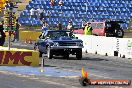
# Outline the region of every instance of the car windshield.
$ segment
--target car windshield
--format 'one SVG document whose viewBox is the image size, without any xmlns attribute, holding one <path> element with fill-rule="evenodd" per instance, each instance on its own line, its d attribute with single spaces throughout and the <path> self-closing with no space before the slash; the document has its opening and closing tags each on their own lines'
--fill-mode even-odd
<svg viewBox="0 0 132 88">
<path fill-rule="evenodd" d="M 69 37 L 73 38 L 74 36 L 72 32 L 68 31 L 50 31 L 47 33 L 47 37 L 49 37 L 53 39 L 56 38 L 63 36 L 65 37 Z"/>
</svg>

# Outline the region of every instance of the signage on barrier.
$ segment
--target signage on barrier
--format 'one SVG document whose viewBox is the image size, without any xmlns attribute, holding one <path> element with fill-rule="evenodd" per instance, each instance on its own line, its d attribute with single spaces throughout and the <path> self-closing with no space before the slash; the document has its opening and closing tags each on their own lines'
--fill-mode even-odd
<svg viewBox="0 0 132 88">
<path fill-rule="evenodd" d="M 0 64 L 7 65 L 5 64 L 10 64 L 11 63 L 15 65 L 16 64 L 20 64 L 30 66 L 32 63 L 32 61 L 28 61 L 27 58 L 32 56 L 32 52 L 24 52 L 18 51 L 14 52 L 6 51 L 0 51 Z"/>
<path fill-rule="evenodd" d="M 132 55 L 132 50 L 131 52 L 132 48 L 132 41 L 128 40 L 127 44 L 127 48 L 128 52 L 126 52 L 130 55 Z"/>
</svg>

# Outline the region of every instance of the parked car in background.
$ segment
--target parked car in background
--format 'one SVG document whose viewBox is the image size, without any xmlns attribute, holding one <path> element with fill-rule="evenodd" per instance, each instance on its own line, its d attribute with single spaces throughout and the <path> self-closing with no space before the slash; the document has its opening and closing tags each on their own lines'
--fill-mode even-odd
<svg viewBox="0 0 132 88">
<path fill-rule="evenodd" d="M 78 59 L 81 59 L 82 58 L 82 54 L 83 42 L 82 40 L 76 38 L 71 31 L 65 30 L 46 30 L 46 31 L 42 33 L 39 37 L 39 38 L 36 42 L 34 46 L 34 49 L 39 51 L 40 53 L 40 57 L 43 54 L 47 54 L 47 57 L 50 59 L 52 59 L 54 55 L 59 56 L 57 55 L 61 55 L 65 58 L 68 59 L 70 54 L 75 55 L 76 55 L 77 60 Z"/>
<path fill-rule="evenodd" d="M 121 29 L 121 24 L 126 22 L 120 21 L 107 21 L 103 22 L 91 22 L 91 25 L 93 29 L 92 34 L 98 36 L 114 37 L 116 37 L 123 38 L 124 34 L 124 32 L 122 28 Z M 78 29 L 80 30 L 74 30 L 74 33 L 80 34 L 84 34 L 84 33 L 83 29 Z"/>
</svg>

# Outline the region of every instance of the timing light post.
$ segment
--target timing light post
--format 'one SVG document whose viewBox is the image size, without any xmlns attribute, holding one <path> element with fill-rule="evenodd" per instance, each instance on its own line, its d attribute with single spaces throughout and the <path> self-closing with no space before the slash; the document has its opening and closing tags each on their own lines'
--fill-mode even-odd
<svg viewBox="0 0 132 88">
<path fill-rule="evenodd" d="M 15 7 L 13 3 L 11 2 L 7 3 L 5 4 L 7 4 L 5 12 L 6 11 L 8 11 L 8 15 L 7 19 L 9 19 L 8 24 L 10 26 L 7 26 L 7 29 L 9 27 L 8 33 L 9 33 L 8 40 L 8 50 L 10 50 L 11 44 L 11 36 L 13 29 L 13 23 L 14 15 L 13 10 Z M 15 23 L 14 22 L 14 24 L 15 24 Z"/>
</svg>

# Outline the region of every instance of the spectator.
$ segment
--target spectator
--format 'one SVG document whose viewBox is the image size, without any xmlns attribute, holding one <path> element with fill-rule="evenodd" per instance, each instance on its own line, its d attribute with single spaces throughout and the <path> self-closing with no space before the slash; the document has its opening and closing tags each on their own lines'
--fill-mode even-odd
<svg viewBox="0 0 132 88">
<path fill-rule="evenodd" d="M 82 27 L 84 31 L 85 25 L 86 27 L 86 22 L 84 21 L 82 21 Z"/>
<path fill-rule="evenodd" d="M 63 6 L 63 1 L 61 0 L 59 2 L 59 6 Z"/>
<path fill-rule="evenodd" d="M 44 17 L 45 10 L 39 8 L 37 9 L 38 17 L 41 21 L 42 21 L 42 20 Z"/>
<path fill-rule="evenodd" d="M 9 10 L 10 5 L 9 1 L 6 1 L 5 4 L 5 10 Z"/>
<path fill-rule="evenodd" d="M 5 38 L 6 36 L 3 30 L 4 30 L 3 24 L 1 22 L 0 24 L 0 46 L 3 46 L 5 42 Z"/>
<path fill-rule="evenodd" d="M 35 13 L 36 10 L 33 8 L 30 10 L 30 18 L 34 17 Z"/>
<path fill-rule="evenodd" d="M 49 26 L 47 22 L 45 22 L 43 23 L 42 32 L 48 30 L 49 28 Z"/>
<path fill-rule="evenodd" d="M 62 30 L 62 24 L 60 23 L 56 26 L 58 26 L 58 30 Z"/>
<path fill-rule="evenodd" d="M 67 30 L 69 30 L 73 31 L 74 26 L 73 25 L 71 21 L 69 21 L 67 28 Z"/>
<path fill-rule="evenodd" d="M 92 23 L 88 22 L 87 21 L 84 31 L 85 35 L 92 35 L 92 30 L 93 30 L 91 26 L 89 25 Z"/>
<path fill-rule="evenodd" d="M 50 0 L 51 7 L 52 6 L 54 6 L 55 2 L 55 0 Z"/>
<path fill-rule="evenodd" d="M 50 18 L 51 14 L 51 10 L 50 12 L 49 10 L 47 16 L 48 14 L 48 18 Z"/>
<path fill-rule="evenodd" d="M 13 41 L 12 42 L 20 41 L 19 40 L 19 29 L 20 25 L 18 21 L 18 18 L 16 21 L 16 30 L 13 32 L 15 32 Z"/>
</svg>

